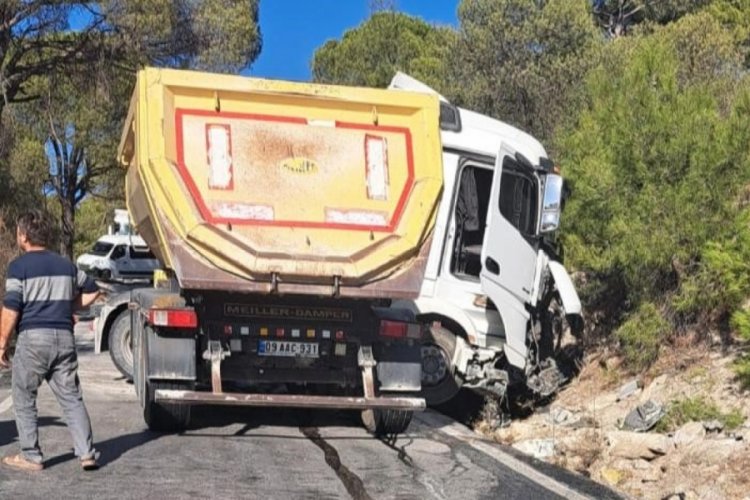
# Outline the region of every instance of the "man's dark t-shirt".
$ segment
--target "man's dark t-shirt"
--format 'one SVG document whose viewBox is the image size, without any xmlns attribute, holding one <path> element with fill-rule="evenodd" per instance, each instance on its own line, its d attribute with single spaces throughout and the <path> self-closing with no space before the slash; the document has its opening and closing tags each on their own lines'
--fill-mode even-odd
<svg viewBox="0 0 750 500">
<path fill-rule="evenodd" d="M 94 293 L 98 289 L 94 281 L 67 259 L 51 251 L 44 250 L 28 252 L 9 263 L 6 281 L 6 290 L 3 305 L 20 313 L 18 331 L 47 328 L 52 329 L 73 330 L 73 301 L 79 293 Z"/>
</svg>

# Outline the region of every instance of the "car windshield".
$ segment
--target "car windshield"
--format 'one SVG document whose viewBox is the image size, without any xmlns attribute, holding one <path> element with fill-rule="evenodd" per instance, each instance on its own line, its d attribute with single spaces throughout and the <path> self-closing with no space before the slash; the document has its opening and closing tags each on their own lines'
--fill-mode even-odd
<svg viewBox="0 0 750 500">
<path fill-rule="evenodd" d="M 100 256 L 106 256 L 110 252 L 113 247 L 113 244 L 104 242 L 96 242 L 92 249 L 89 253 L 93 255 Z"/>
</svg>

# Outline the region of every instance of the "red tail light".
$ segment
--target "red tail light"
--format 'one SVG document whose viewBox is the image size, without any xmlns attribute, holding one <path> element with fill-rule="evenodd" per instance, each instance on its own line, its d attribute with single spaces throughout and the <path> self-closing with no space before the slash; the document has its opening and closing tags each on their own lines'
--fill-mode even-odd
<svg viewBox="0 0 750 500">
<path fill-rule="evenodd" d="M 148 315 L 149 321 L 152 325 L 173 328 L 197 328 L 198 324 L 198 320 L 197 315 L 194 310 L 186 309 L 150 309 Z"/>
<path fill-rule="evenodd" d="M 394 338 L 403 338 L 407 336 L 408 330 L 408 324 L 406 323 L 384 320 L 382 320 L 380 324 L 380 335 L 382 336 Z"/>
<path fill-rule="evenodd" d="M 380 325 L 380 335 L 385 337 L 394 338 L 420 338 L 421 332 L 420 325 L 412 323 L 386 320 L 381 320 Z"/>
</svg>

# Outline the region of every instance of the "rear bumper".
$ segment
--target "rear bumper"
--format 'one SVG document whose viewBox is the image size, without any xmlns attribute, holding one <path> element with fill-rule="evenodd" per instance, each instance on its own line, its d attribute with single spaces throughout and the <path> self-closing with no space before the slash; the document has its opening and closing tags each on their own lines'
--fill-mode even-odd
<svg viewBox="0 0 750 500">
<path fill-rule="evenodd" d="M 231 393 L 220 393 L 157 389 L 155 393 L 155 401 L 161 403 L 196 405 L 250 406 L 267 407 L 298 408 L 335 409 L 365 410 L 370 409 L 387 409 L 417 411 L 425 411 L 426 405 L 424 398 L 392 397 L 375 397 L 377 398 L 293 395 L 257 394 Z"/>
</svg>

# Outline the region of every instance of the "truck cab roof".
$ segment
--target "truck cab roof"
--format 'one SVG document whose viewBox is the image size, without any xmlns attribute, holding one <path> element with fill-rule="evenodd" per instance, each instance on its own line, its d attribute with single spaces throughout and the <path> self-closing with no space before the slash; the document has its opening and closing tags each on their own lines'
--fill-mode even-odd
<svg viewBox="0 0 750 500">
<path fill-rule="evenodd" d="M 541 158 L 547 158 L 547 153 L 541 143 L 531 135 L 514 126 L 497 119 L 466 109 L 457 107 L 460 118 L 460 128 L 456 130 L 441 130 L 441 138 L 444 149 L 454 149 L 494 157 L 496 156 L 501 142 L 524 155 L 534 164 L 539 164 Z M 447 99 L 429 86 L 412 77 L 401 72 L 397 72 L 388 88 L 419 92 L 437 95 L 443 103 L 450 104 Z"/>
</svg>

